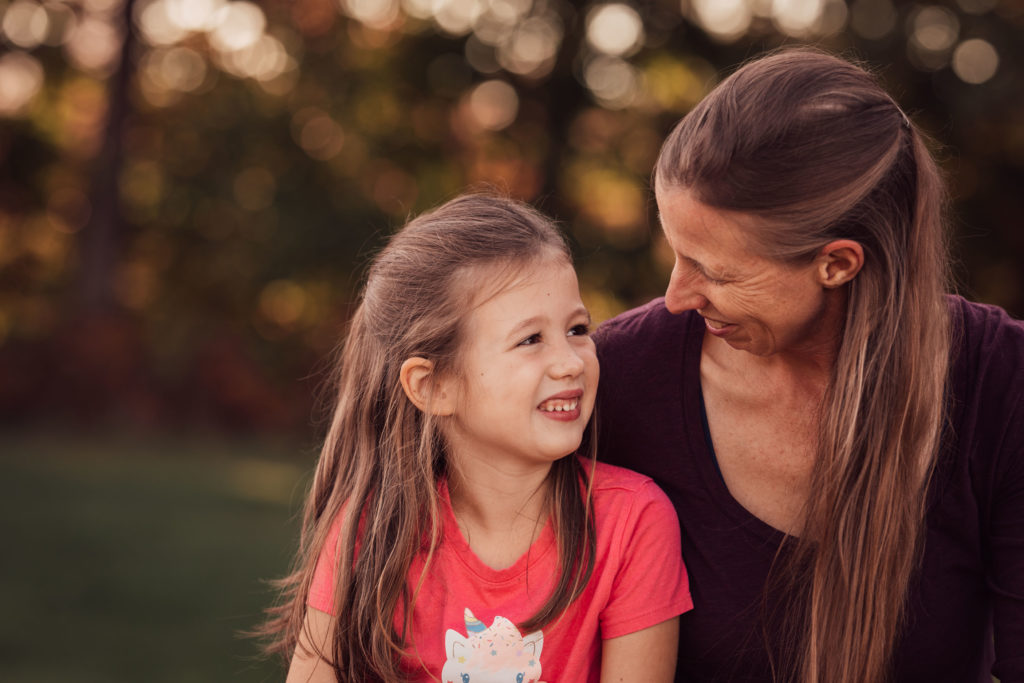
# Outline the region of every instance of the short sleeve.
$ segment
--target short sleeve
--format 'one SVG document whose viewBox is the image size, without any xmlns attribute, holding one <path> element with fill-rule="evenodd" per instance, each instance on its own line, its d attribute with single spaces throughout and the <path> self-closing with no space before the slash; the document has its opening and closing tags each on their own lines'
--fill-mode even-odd
<svg viewBox="0 0 1024 683">
<path fill-rule="evenodd" d="M 680 546 L 680 525 L 674 508 L 667 497 L 653 481 L 647 480 L 630 496 L 621 513 L 622 527 L 619 531 L 619 563 L 608 602 L 601 614 L 601 634 L 603 639 L 614 638 L 644 629 L 688 611 L 693 605 Z"/>
<path fill-rule="evenodd" d="M 307 605 L 319 611 L 334 615 L 334 596 L 339 539 L 342 515 L 333 521 L 323 548 L 318 558 L 307 600 Z"/>
</svg>

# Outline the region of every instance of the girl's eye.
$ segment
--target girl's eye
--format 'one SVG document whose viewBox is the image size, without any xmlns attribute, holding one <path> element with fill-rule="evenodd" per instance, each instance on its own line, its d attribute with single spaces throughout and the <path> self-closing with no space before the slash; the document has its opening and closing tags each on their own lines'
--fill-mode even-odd
<svg viewBox="0 0 1024 683">
<path fill-rule="evenodd" d="M 569 336 L 585 336 L 589 334 L 590 328 L 588 324 L 579 324 L 572 327 L 569 331 Z"/>
<path fill-rule="evenodd" d="M 538 333 L 534 333 L 536 334 L 531 335 L 523 340 L 517 345 L 521 346 L 526 346 L 535 344 L 541 342 L 541 335 Z"/>
</svg>

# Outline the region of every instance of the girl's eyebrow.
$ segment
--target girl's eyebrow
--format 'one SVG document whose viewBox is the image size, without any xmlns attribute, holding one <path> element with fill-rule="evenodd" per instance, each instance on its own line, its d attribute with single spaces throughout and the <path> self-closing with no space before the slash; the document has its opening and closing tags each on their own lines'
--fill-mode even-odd
<svg viewBox="0 0 1024 683">
<path fill-rule="evenodd" d="M 541 316 L 533 316 L 533 317 L 523 320 L 516 324 L 510 331 L 507 336 L 510 339 L 515 338 L 526 331 L 539 325 L 546 319 Z"/>
<path fill-rule="evenodd" d="M 516 324 L 510 331 L 507 336 L 508 339 L 513 339 L 530 329 L 540 325 L 548 319 L 543 316 L 535 316 L 523 320 Z M 585 316 L 589 325 L 591 321 L 591 317 L 587 308 L 583 304 L 572 311 L 569 316 L 570 319 L 579 316 Z"/>
</svg>

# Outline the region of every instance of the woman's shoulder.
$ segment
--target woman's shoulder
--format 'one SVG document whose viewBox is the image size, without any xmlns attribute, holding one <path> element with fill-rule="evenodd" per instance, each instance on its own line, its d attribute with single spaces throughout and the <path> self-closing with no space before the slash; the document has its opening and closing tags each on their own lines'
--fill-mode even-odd
<svg viewBox="0 0 1024 683">
<path fill-rule="evenodd" d="M 954 320 L 967 332 L 995 332 L 1013 335 L 1024 335 L 1024 321 L 1013 318 L 1006 310 L 996 305 L 974 302 L 970 301 L 959 295 L 947 295 L 947 302 Z"/>
<path fill-rule="evenodd" d="M 612 341 L 616 338 L 642 333 L 656 332 L 664 328 L 670 328 L 683 325 L 689 316 L 685 314 L 681 315 L 675 315 L 666 308 L 663 297 L 658 297 L 642 305 L 626 311 L 602 323 L 595 332 L 595 337 L 600 341 Z"/>
<path fill-rule="evenodd" d="M 703 326 L 693 326 L 693 318 L 696 314 L 692 311 L 676 314 L 671 313 L 665 306 L 663 298 L 657 298 L 643 305 L 625 312 L 602 323 L 593 334 L 599 359 L 602 363 L 602 376 L 608 368 L 615 374 L 631 377 L 643 372 L 650 364 L 657 366 L 684 353 L 688 345 L 683 343 L 683 339 L 692 339 L 693 330 L 703 330 Z"/>
<path fill-rule="evenodd" d="M 953 337 L 952 342 L 954 362 L 960 370 L 974 377 L 992 373 L 1007 380 L 1024 378 L 1024 321 L 1014 319 L 1003 309 L 995 305 L 972 302 L 952 294 L 948 299 L 952 320 Z"/>
</svg>

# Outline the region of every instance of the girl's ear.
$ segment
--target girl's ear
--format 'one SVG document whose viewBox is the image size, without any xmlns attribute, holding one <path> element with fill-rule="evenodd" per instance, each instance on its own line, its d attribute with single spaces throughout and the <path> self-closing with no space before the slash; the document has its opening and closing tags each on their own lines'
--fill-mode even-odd
<svg viewBox="0 0 1024 683">
<path fill-rule="evenodd" d="M 404 361 L 400 370 L 400 379 L 404 392 L 411 402 L 421 411 L 436 416 L 448 416 L 454 413 L 455 406 L 454 393 L 446 383 L 435 376 L 433 362 L 421 357 L 411 357 Z"/>
<path fill-rule="evenodd" d="M 816 274 L 821 285 L 826 288 L 836 288 L 854 279 L 864 265 L 864 255 L 863 248 L 857 241 L 846 239 L 840 239 L 829 243 L 821 249 L 816 260 Z"/>
</svg>

